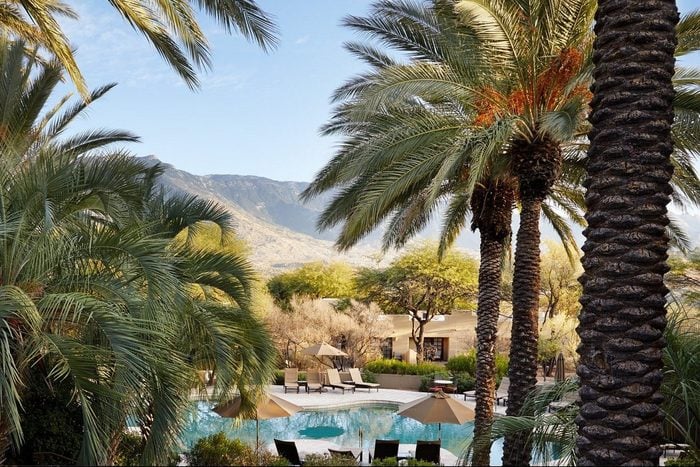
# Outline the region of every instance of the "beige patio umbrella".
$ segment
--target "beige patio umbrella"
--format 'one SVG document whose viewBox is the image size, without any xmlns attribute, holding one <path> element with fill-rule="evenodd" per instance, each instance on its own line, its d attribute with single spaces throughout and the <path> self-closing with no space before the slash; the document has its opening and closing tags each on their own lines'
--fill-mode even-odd
<svg viewBox="0 0 700 467">
<path fill-rule="evenodd" d="M 441 391 L 437 392 L 413 402 L 407 403 L 399 407 L 398 414 L 403 416 L 412 418 L 426 424 L 431 423 L 438 423 L 439 437 L 441 438 L 441 423 L 461 424 L 474 419 L 475 413 L 472 409 L 455 399 L 447 395 Z"/>
<path fill-rule="evenodd" d="M 256 450 L 259 444 L 259 420 L 266 420 L 266 419 L 287 417 L 293 415 L 303 408 L 271 394 L 267 394 L 263 400 L 257 405 L 254 418 L 256 422 Z M 234 418 L 239 417 L 241 410 L 242 398 L 238 396 L 229 401 L 214 407 L 212 410 L 222 417 L 229 418 Z"/>
<path fill-rule="evenodd" d="M 327 356 L 331 357 L 338 356 L 347 356 L 348 354 L 339 349 L 324 342 L 322 342 L 313 345 L 302 350 L 301 353 L 308 355 L 314 356 L 320 363 L 324 363 L 319 357 Z"/>
</svg>

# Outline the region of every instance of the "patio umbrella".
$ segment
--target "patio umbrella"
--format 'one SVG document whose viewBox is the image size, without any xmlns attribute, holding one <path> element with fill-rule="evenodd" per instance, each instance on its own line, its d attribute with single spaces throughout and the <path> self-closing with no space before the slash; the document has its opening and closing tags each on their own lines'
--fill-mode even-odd
<svg viewBox="0 0 700 467">
<path fill-rule="evenodd" d="M 322 342 L 313 345 L 302 350 L 301 353 L 308 355 L 314 356 L 322 363 L 321 359 L 319 357 L 327 356 L 331 357 L 340 356 L 347 356 L 348 354 L 324 342 Z"/>
<path fill-rule="evenodd" d="M 564 357 L 561 352 L 556 356 L 555 369 L 555 382 L 563 382 L 565 379 L 565 366 Z"/>
<path fill-rule="evenodd" d="M 256 422 L 256 450 L 259 444 L 259 420 L 292 416 L 303 408 L 271 394 L 267 394 L 264 400 L 257 405 L 254 418 Z M 239 416 L 241 412 L 242 397 L 238 396 L 229 401 L 213 408 L 213 411 L 222 417 L 229 418 L 235 418 Z"/>
<path fill-rule="evenodd" d="M 412 418 L 426 424 L 429 423 L 438 423 L 439 437 L 441 432 L 441 423 L 462 424 L 469 420 L 473 420 L 475 414 L 473 410 L 462 403 L 440 391 L 438 391 L 428 396 L 420 399 L 403 405 L 399 408 L 398 414 L 403 416 Z"/>
</svg>

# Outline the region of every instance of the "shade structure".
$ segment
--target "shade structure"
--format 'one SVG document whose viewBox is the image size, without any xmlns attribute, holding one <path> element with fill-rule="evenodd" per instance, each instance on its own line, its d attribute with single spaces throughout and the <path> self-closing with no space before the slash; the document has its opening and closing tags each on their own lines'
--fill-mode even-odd
<svg viewBox="0 0 700 467">
<path fill-rule="evenodd" d="M 303 349 L 301 353 L 308 355 L 320 357 L 321 356 L 347 356 L 346 353 L 324 342 L 322 342 Z"/>
<path fill-rule="evenodd" d="M 254 417 L 248 417 L 256 420 L 256 450 L 259 443 L 259 420 L 292 416 L 303 408 L 271 394 L 267 394 L 263 400 L 257 405 Z M 213 408 L 214 412 L 223 417 L 230 418 L 234 418 L 239 416 L 241 412 L 242 397 L 238 396 L 229 401 Z"/>
<path fill-rule="evenodd" d="M 400 406 L 398 414 L 403 416 L 412 418 L 426 424 L 431 423 L 438 423 L 438 427 L 440 432 L 442 423 L 461 424 L 474 419 L 475 414 L 473 410 L 457 400 L 447 395 L 440 390 L 428 396 L 412 402 Z"/>
<path fill-rule="evenodd" d="M 565 379 L 565 366 L 564 357 L 561 352 L 556 356 L 555 367 L 555 382 L 563 382 Z"/>
</svg>

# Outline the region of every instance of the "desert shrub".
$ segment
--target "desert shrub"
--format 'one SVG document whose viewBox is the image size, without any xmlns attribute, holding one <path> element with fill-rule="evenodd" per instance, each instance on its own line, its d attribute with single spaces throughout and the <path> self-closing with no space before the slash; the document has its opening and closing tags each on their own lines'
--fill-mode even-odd
<svg viewBox="0 0 700 467">
<path fill-rule="evenodd" d="M 473 376 L 475 375 L 476 359 L 476 349 L 471 349 L 470 351 L 464 354 L 451 357 L 448 361 L 445 366 L 449 371 L 454 372 L 464 372 L 468 373 Z"/>
<path fill-rule="evenodd" d="M 509 357 L 505 354 L 496 354 L 495 363 L 496 367 L 497 379 L 499 383 L 502 378 L 507 375 L 509 362 Z"/>
<path fill-rule="evenodd" d="M 461 392 L 474 390 L 475 384 L 475 378 L 470 374 L 466 372 L 460 372 L 456 373 L 453 373 L 452 379 L 454 383 L 457 388 L 457 392 Z"/>
<path fill-rule="evenodd" d="M 368 371 L 366 369 L 362 369 L 362 377 L 364 382 L 371 383 L 375 383 L 377 382 L 376 375 L 375 373 Z"/>
<path fill-rule="evenodd" d="M 215 466 L 238 465 L 251 465 L 258 464 L 253 449 L 238 439 L 229 439 L 222 431 L 218 433 L 199 439 L 195 444 L 191 450 L 186 456 L 189 465 L 194 466 L 214 465 Z"/>
<path fill-rule="evenodd" d="M 328 454 L 309 454 L 303 459 L 304 466 L 354 466 L 359 465 L 355 459 L 343 456 L 332 456 Z"/>
<path fill-rule="evenodd" d="M 373 373 L 388 374 L 417 375 L 432 375 L 438 373 L 445 374 L 445 367 L 436 363 L 428 362 L 413 364 L 394 359 L 379 359 L 367 363 L 364 368 L 365 370 Z"/>
</svg>

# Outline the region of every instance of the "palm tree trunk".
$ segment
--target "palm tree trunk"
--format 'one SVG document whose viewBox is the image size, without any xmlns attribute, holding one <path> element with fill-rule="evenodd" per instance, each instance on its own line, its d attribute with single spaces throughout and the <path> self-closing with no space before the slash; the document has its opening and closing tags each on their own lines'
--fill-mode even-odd
<svg viewBox="0 0 700 467">
<path fill-rule="evenodd" d="M 586 202 L 588 227 L 585 232 L 582 308 L 578 330 L 581 340 L 577 372 L 581 381 L 577 444 L 580 465 L 658 465 L 662 431 L 661 396 L 663 333 L 666 324 L 664 275 L 668 270 L 666 263 L 668 238 L 665 232 L 672 168 L 669 162 L 672 146 L 670 131 L 673 115 L 674 30 L 679 15 L 673 0 L 599 0 L 595 29 L 594 77 L 589 157 Z"/>
<path fill-rule="evenodd" d="M 516 245 L 513 284 L 513 310 L 509 367 L 509 383 L 507 415 L 528 415 L 522 412 L 524 402 L 528 394 L 535 389 L 537 368 L 538 318 L 540 263 L 540 241 L 539 222 L 541 211 L 542 199 L 538 197 L 523 199 Z M 531 456 L 527 433 L 506 435 L 503 450 L 503 465 L 529 465 Z"/>
<path fill-rule="evenodd" d="M 495 350 L 501 293 L 501 265 L 504 248 L 503 240 L 495 239 L 483 228 L 480 232 L 480 252 L 479 285 L 476 332 L 477 340 L 477 352 L 475 392 L 476 398 L 473 465 L 490 465 L 490 441 L 495 397 L 496 377 Z"/>
</svg>

